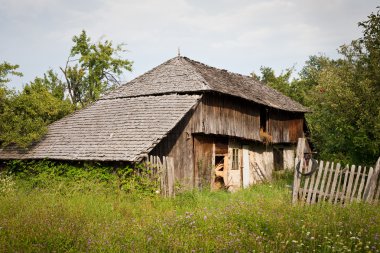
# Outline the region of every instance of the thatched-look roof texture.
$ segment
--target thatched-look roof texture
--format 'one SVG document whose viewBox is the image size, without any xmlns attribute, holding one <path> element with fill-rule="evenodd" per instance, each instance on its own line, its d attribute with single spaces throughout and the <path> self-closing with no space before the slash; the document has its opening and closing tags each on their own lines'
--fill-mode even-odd
<svg viewBox="0 0 380 253">
<path fill-rule="evenodd" d="M 0 149 L 0 159 L 37 159 L 78 160 L 109 161 L 122 161 L 137 162 L 147 155 L 181 120 L 190 111 L 196 107 L 203 94 L 207 92 L 212 92 L 231 95 L 263 105 L 285 111 L 298 112 L 306 112 L 308 109 L 271 88 L 254 80 L 250 77 L 228 72 L 228 71 L 214 68 L 184 57 L 175 57 L 105 95 L 101 99 L 84 109 L 78 111 L 50 125 L 46 136 L 27 151 L 23 151 L 11 147 Z"/>
</svg>

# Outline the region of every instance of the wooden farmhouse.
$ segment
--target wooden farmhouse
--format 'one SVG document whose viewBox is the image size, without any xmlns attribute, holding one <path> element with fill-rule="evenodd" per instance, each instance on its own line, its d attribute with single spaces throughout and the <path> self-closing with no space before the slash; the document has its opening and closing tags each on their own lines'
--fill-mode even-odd
<svg viewBox="0 0 380 253">
<path fill-rule="evenodd" d="M 142 162 L 149 155 L 173 157 L 175 180 L 191 187 L 208 187 L 219 188 L 223 186 L 232 190 L 270 179 L 273 171 L 294 167 L 295 146 L 298 139 L 304 136 L 305 121 L 304 114 L 308 109 L 286 96 L 248 76 L 232 73 L 225 70 L 214 68 L 188 58 L 179 56 L 171 59 L 105 95 L 101 99 L 84 109 L 78 111 L 50 125 L 47 135 L 39 142 L 26 152 L 9 148 L 0 150 L 0 159 L 43 159 L 77 161 L 89 161 L 133 163 Z"/>
</svg>

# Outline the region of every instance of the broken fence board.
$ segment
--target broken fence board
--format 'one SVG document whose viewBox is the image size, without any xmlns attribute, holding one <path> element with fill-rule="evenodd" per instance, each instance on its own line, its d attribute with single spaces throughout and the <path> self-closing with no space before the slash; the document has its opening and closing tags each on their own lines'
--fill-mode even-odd
<svg viewBox="0 0 380 253">
<path fill-rule="evenodd" d="M 350 201 L 351 203 L 357 196 L 357 189 L 359 180 L 361 176 L 362 168 L 363 167 L 359 166 L 358 167 L 357 171 L 354 185 L 352 191 Z"/>
<path fill-rule="evenodd" d="M 311 202 L 309 203 L 314 204 L 316 201 L 317 195 L 316 193 L 318 189 L 320 183 L 320 179 L 323 172 L 323 161 L 321 161 L 319 168 L 317 173 L 318 173 L 314 187 L 314 194 L 312 196 Z"/>
<path fill-rule="evenodd" d="M 320 191 L 320 194 L 318 196 L 319 199 L 322 200 L 324 199 L 324 192 L 325 182 L 327 175 L 330 165 L 330 163 L 331 162 L 327 161 L 325 167 L 324 172 L 323 174 L 321 183 L 319 187 Z"/>
<path fill-rule="evenodd" d="M 306 177 L 303 188 L 301 192 L 302 192 L 302 200 L 305 200 L 308 188 L 307 188 L 309 183 L 310 177 L 308 177 L 310 176 Z M 307 172 L 311 171 L 312 167 L 312 162 L 309 162 L 309 164 Z"/>
<path fill-rule="evenodd" d="M 313 188 L 315 183 L 316 175 L 318 172 L 318 170 L 315 174 L 314 172 L 312 176 L 311 175 L 310 183 L 307 196 L 306 203 L 310 203 L 312 195 Z M 318 166 L 321 166 L 321 163 L 323 167 L 323 161 L 319 161 Z"/>
<path fill-rule="evenodd" d="M 351 193 L 354 179 L 355 175 L 355 170 L 356 166 L 352 164 L 351 169 L 349 173 L 349 176 L 347 186 L 346 194 L 345 195 L 345 199 L 348 201 L 344 203 L 350 202 Z"/>
</svg>

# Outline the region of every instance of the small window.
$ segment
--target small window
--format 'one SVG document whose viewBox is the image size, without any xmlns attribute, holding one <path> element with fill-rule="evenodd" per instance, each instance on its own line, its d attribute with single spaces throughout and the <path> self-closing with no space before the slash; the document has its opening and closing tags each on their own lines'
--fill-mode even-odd
<svg viewBox="0 0 380 253">
<path fill-rule="evenodd" d="M 233 148 L 232 151 L 232 168 L 230 169 L 235 170 L 239 170 L 239 165 L 238 161 L 239 157 L 239 149 L 235 148 Z"/>
</svg>

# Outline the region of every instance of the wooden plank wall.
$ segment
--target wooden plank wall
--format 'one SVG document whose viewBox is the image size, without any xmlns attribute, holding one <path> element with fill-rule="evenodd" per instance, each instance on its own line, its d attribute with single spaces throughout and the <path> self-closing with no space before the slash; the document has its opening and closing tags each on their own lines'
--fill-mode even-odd
<svg viewBox="0 0 380 253">
<path fill-rule="evenodd" d="M 150 156 L 146 159 L 145 164 L 146 168 L 152 172 L 152 175 L 158 175 L 160 183 L 160 191 L 162 195 L 168 197 L 175 196 L 175 190 L 174 185 L 175 187 L 174 166 L 174 159 L 171 157 L 166 157 Z"/>
<path fill-rule="evenodd" d="M 218 94 L 211 93 L 204 96 L 195 113 L 193 117 L 192 133 L 198 133 L 222 135 L 242 138 L 252 140 L 260 140 L 259 132 L 260 124 L 260 111 L 258 105 L 241 99 Z"/>
<path fill-rule="evenodd" d="M 298 138 L 302 138 L 304 134 L 303 129 L 304 117 L 302 113 L 295 113 L 282 111 L 274 109 L 269 109 L 269 133 L 272 137 L 272 143 L 296 143 L 298 140 Z"/>
<path fill-rule="evenodd" d="M 236 137 L 250 141 L 260 141 L 260 105 L 242 99 L 215 93 L 205 93 L 196 107 L 189 111 L 180 122 L 149 154 L 157 156 L 169 156 L 174 158 L 175 176 L 184 186 L 192 187 L 197 186 L 195 175 L 195 169 L 194 135 L 199 134 L 211 135 L 211 138 L 218 138 L 215 136 Z M 269 123 L 273 133 L 276 133 L 273 141 L 276 143 L 289 141 L 296 142 L 298 137 L 302 137 L 303 114 L 289 114 L 276 110 L 272 113 L 270 109 L 269 114 Z M 289 115 L 290 123 L 286 120 Z M 284 134 L 287 130 L 290 134 Z M 282 126 L 285 130 L 281 130 Z"/>
</svg>

